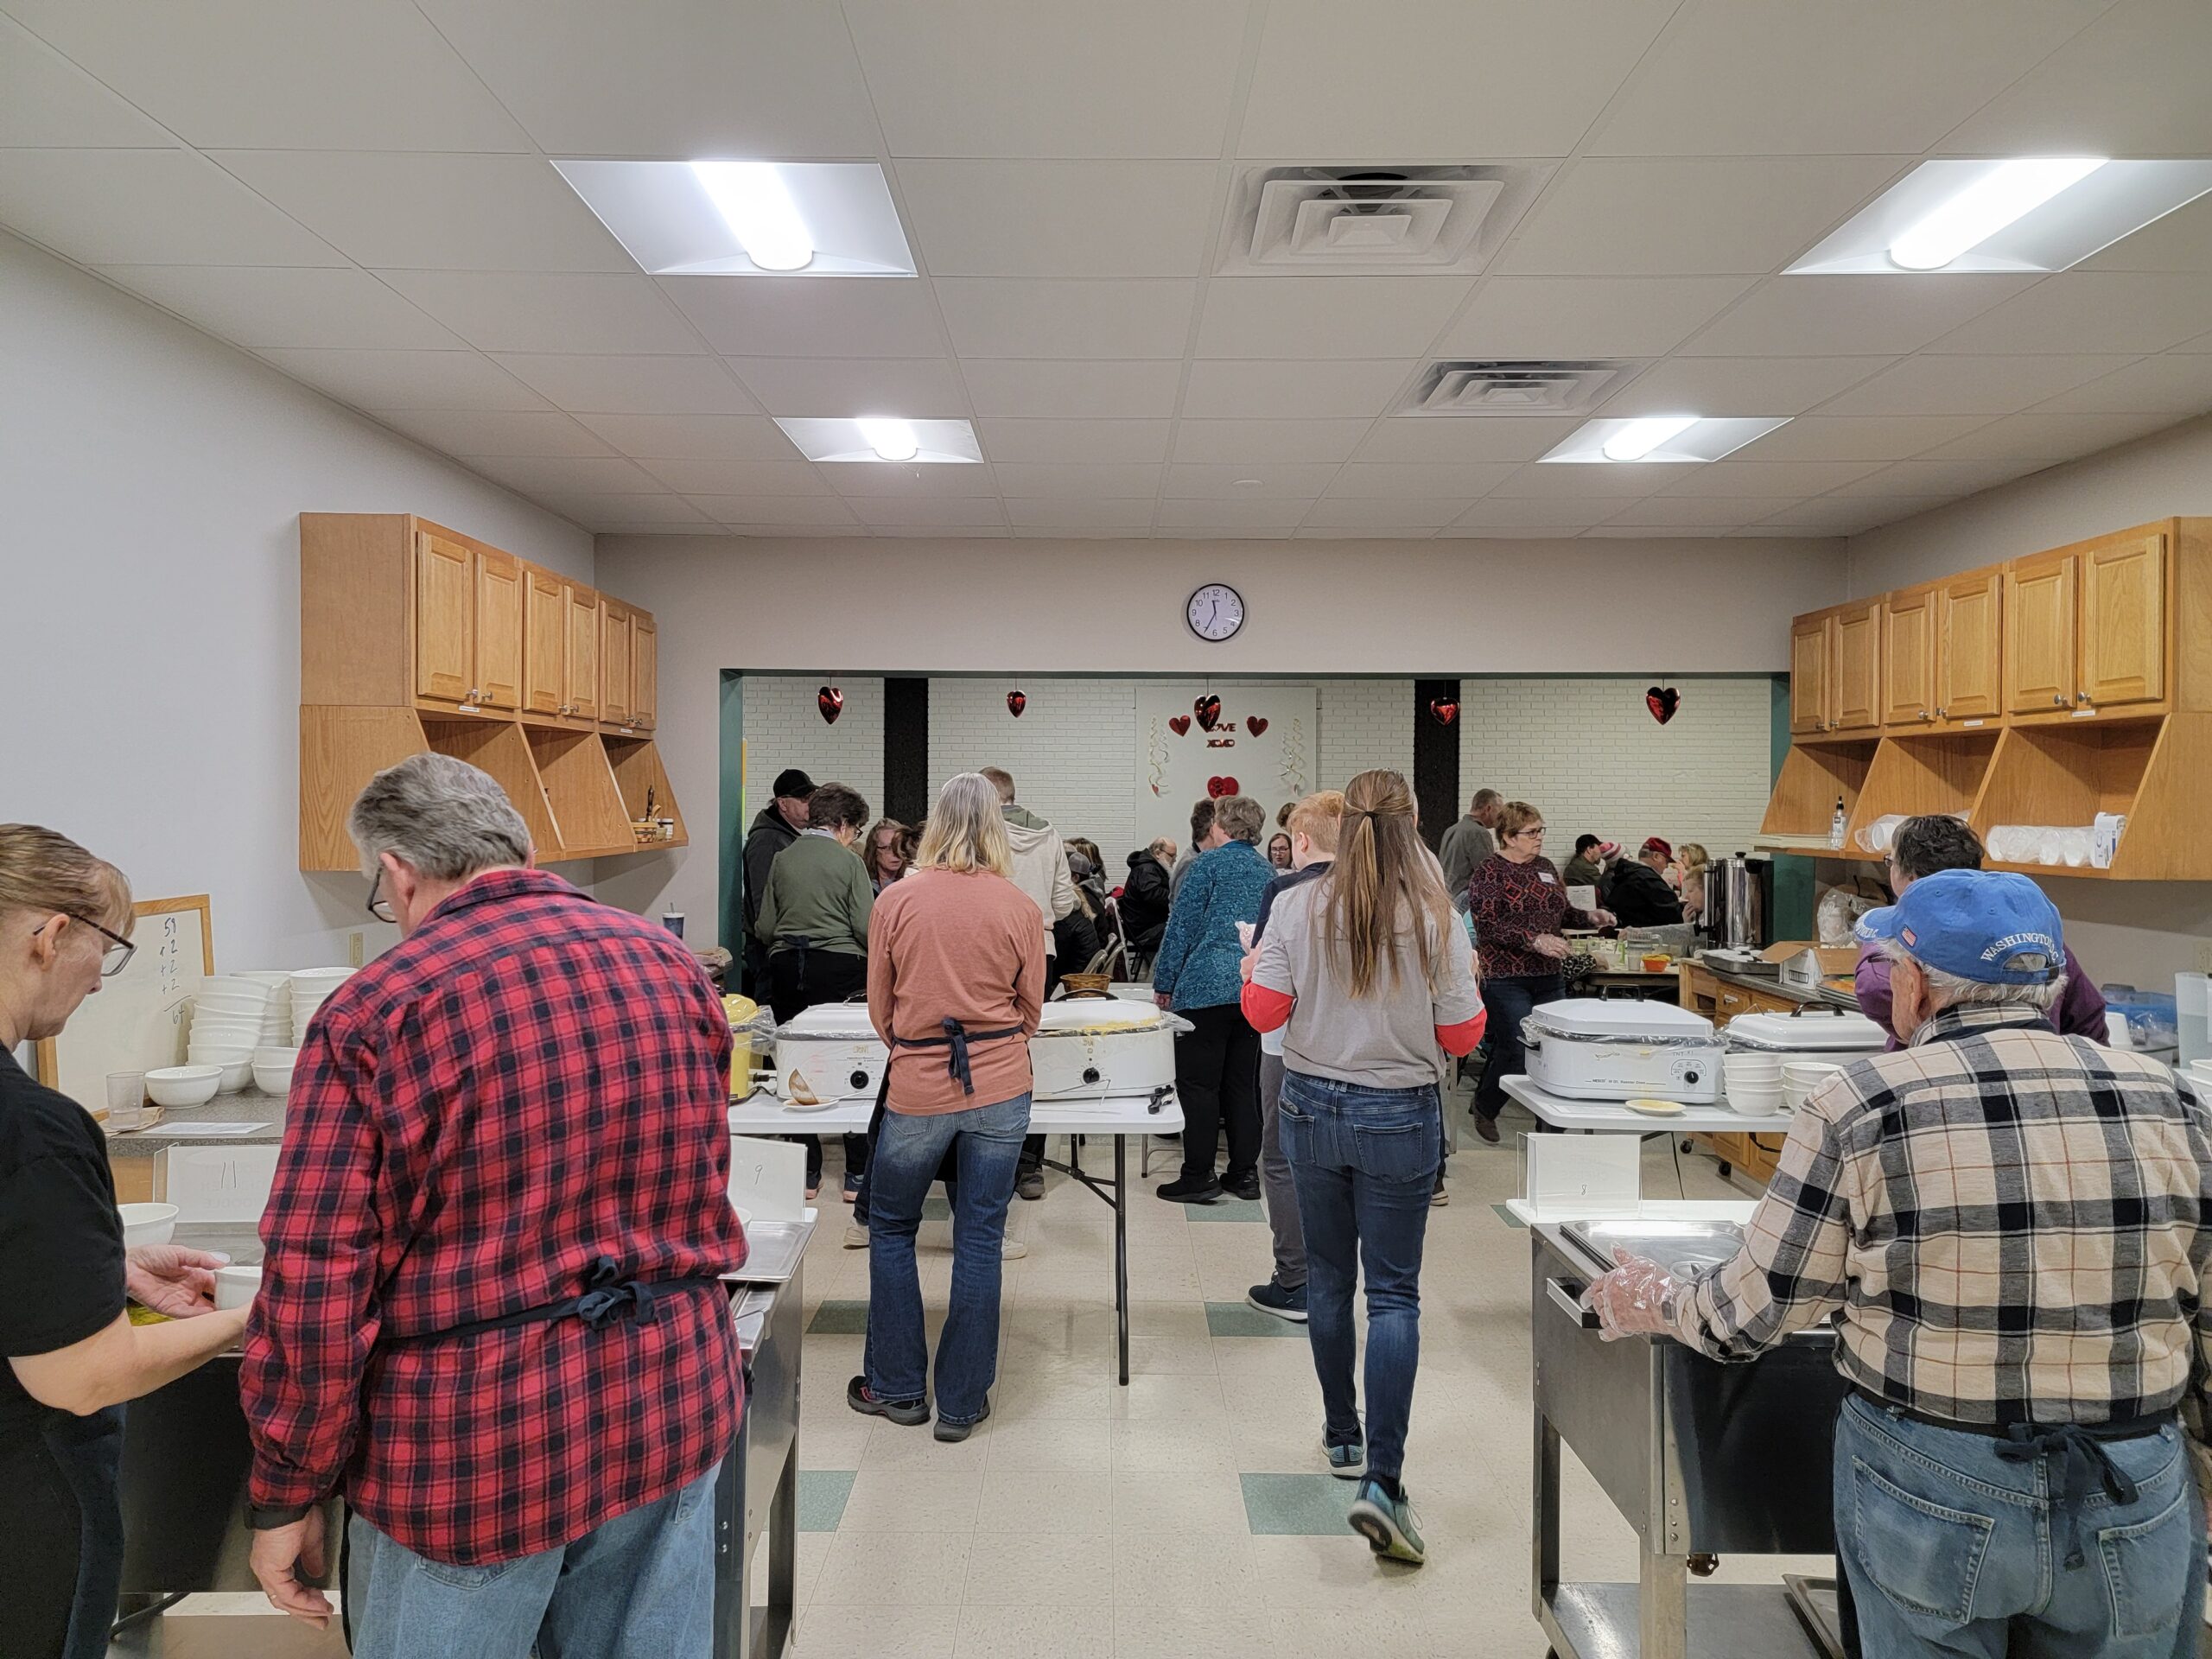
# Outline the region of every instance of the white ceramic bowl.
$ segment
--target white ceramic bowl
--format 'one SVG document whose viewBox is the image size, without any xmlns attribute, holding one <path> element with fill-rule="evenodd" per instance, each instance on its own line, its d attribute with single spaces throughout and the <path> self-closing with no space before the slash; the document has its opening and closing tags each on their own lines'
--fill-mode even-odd
<svg viewBox="0 0 2212 1659">
<path fill-rule="evenodd" d="M 118 1209 L 123 1223 L 126 1248 L 168 1243 L 171 1239 L 179 1210 L 177 1205 L 163 1203 L 140 1202 L 120 1205 Z"/>
<path fill-rule="evenodd" d="M 204 1104 L 213 1097 L 220 1085 L 224 1068 L 212 1064 L 196 1064 L 182 1066 L 155 1069 L 145 1075 L 148 1094 L 155 1104 L 166 1108 L 180 1108 Z"/>
<path fill-rule="evenodd" d="M 213 1066 L 218 1075 L 217 1092 L 225 1093 L 235 1092 L 245 1088 L 251 1076 L 251 1050 L 241 1051 L 236 1058 L 215 1058 L 194 1050 L 191 1056 L 194 1066 Z"/>
<path fill-rule="evenodd" d="M 228 1065 L 243 1062 L 250 1065 L 256 1045 L 247 1042 L 201 1042 L 195 1040 L 188 1045 L 188 1057 L 194 1065 Z"/>
<path fill-rule="evenodd" d="M 350 976 L 355 970 L 349 968 L 315 968 L 294 971 L 289 976 L 290 986 L 296 995 L 302 989 L 319 990 L 325 993 Z"/>
<path fill-rule="evenodd" d="M 281 1047 L 264 1047 L 254 1052 L 251 1065 L 252 1077 L 257 1087 L 265 1093 L 278 1096 L 288 1095 L 295 1065 L 297 1049 Z"/>
<path fill-rule="evenodd" d="M 1726 1104 L 1738 1114 L 1749 1116 L 1766 1116 L 1780 1112 L 1784 1104 L 1783 1091 L 1778 1088 L 1763 1089 L 1730 1085 L 1726 1093 Z"/>
<path fill-rule="evenodd" d="M 217 1309 L 230 1309 L 247 1306 L 257 1294 L 261 1283 L 262 1269 L 259 1266 L 228 1265 L 214 1269 L 214 1300 Z"/>
</svg>

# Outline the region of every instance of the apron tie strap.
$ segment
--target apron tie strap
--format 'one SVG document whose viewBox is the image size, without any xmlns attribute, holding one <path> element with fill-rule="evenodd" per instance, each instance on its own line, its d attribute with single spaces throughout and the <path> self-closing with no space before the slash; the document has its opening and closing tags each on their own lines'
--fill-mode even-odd
<svg viewBox="0 0 2212 1659">
<path fill-rule="evenodd" d="M 1994 1448 L 1999 1459 L 2018 1465 L 2050 1458 L 2059 1460 L 2059 1499 L 2068 1523 L 2068 1553 L 2063 1564 L 2069 1571 L 2081 1568 L 2087 1561 L 2081 1535 L 2082 1507 L 2096 1486 L 2115 1504 L 2132 1504 L 2139 1499 L 2139 1488 L 2112 1459 L 2094 1424 L 2067 1423 L 2050 1426 L 2013 1424 Z"/>
</svg>

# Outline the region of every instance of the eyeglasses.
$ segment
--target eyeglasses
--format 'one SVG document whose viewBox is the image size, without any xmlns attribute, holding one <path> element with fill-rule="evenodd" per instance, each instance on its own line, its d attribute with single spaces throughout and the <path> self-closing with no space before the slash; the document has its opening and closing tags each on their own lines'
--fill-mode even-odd
<svg viewBox="0 0 2212 1659">
<path fill-rule="evenodd" d="M 400 920 L 391 900 L 380 896 L 382 870 L 380 866 L 372 881 L 366 906 L 368 912 L 378 920 L 395 925 Z"/>
<path fill-rule="evenodd" d="M 1508 838 L 1521 839 L 1541 840 L 1545 833 L 1545 826 L 1539 824 L 1527 828 Z"/>
<path fill-rule="evenodd" d="M 110 942 L 103 952 L 100 971 L 102 978 L 111 977 L 120 973 L 136 952 L 136 945 L 86 917 L 66 911 L 60 913 L 99 934 Z M 42 930 L 34 930 L 35 934 Z"/>
</svg>

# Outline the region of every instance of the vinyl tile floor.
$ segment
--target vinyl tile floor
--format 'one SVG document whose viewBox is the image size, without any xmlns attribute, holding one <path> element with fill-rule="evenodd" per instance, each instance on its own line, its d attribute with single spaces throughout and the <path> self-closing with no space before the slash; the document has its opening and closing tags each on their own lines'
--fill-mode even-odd
<svg viewBox="0 0 2212 1659">
<path fill-rule="evenodd" d="M 1064 1175 L 1051 1173 L 1042 1200 L 1013 1204 L 1007 1229 L 1029 1254 L 1004 1266 L 999 1373 L 991 1418 L 962 1445 L 849 1412 L 843 1391 L 860 1365 L 868 1287 L 866 1251 L 846 1249 L 834 1174 L 805 1267 L 808 1332 L 802 1354 L 798 1659 L 1145 1659 L 1154 1655 L 1281 1659 L 1375 1649 L 1541 1659 L 1547 1646 L 1530 1610 L 1531 1427 L 1527 1234 L 1497 1208 L 1518 1190 L 1516 1140 L 1487 1147 L 1459 1119 L 1461 1144 L 1447 1166 L 1450 1204 L 1431 1211 L 1423 1274 L 1422 1352 L 1405 1475 L 1429 1548 L 1420 1570 L 1379 1563 L 1344 1521 L 1352 1487 L 1325 1472 L 1319 1396 L 1303 1329 L 1247 1308 L 1243 1295 L 1270 1272 L 1269 1235 L 1258 1204 L 1195 1210 L 1151 1196 L 1174 1172 L 1175 1149 L 1155 1149 L 1152 1177 L 1139 1182 L 1131 1147 L 1131 1382 L 1116 1385 L 1110 1209 Z M 1570 1456 L 1563 1481 L 1565 1566 L 1570 1579 L 1634 1580 L 1634 1535 Z M 1713 1160 L 1655 1137 L 1644 1148 L 1644 1191 L 1651 1196 L 1751 1197 L 1722 1180 Z M 950 1227 L 926 1218 L 920 1236 L 921 1279 L 934 1342 L 950 1283 Z M 1748 1556 L 1722 1562 L 1722 1579 L 1776 1583 L 1785 1571 L 1832 1572 L 1827 1560 Z M 1110 1170 L 1111 1148 L 1092 1145 L 1086 1166 Z M 1514 1108 L 1507 1129 L 1533 1122 Z"/>
</svg>

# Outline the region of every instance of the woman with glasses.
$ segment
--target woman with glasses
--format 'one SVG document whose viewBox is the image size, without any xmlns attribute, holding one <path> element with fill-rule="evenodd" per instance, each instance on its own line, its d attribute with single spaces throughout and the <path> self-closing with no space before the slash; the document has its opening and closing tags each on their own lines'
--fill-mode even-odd
<svg viewBox="0 0 2212 1659">
<path fill-rule="evenodd" d="M 17 1046 L 55 1037 L 80 1003 L 130 959 L 130 889 L 120 872 L 55 832 L 27 824 L 0 824 L 0 1554 L 8 1581 L 0 1596 L 0 1652 L 13 1659 L 99 1659 L 106 1654 L 123 1564 L 119 1475 L 123 1402 L 153 1391 L 238 1341 L 248 1310 L 213 1311 L 212 1271 L 224 1258 L 175 1246 L 125 1248 L 102 1130 L 78 1103 L 30 1079 L 12 1058 Z M 131 1299 L 172 1318 L 168 1323 L 134 1325 L 125 1306 Z"/>
<path fill-rule="evenodd" d="M 1569 953 L 1563 927 L 1595 928 L 1614 925 L 1615 917 L 1604 909 L 1584 912 L 1569 905 L 1563 878 L 1542 853 L 1546 825 L 1540 812 L 1524 801 L 1505 803 L 1497 821 L 1498 849 L 1475 869 L 1469 884 L 1470 912 L 1484 963 L 1483 999 L 1489 1016 L 1487 1057 L 1474 1102 L 1477 1131 L 1487 1142 L 1499 1141 L 1497 1118 L 1505 1104 L 1503 1079 L 1526 1071 L 1520 1023 L 1534 1007 L 1564 995 L 1561 963 Z"/>
</svg>

